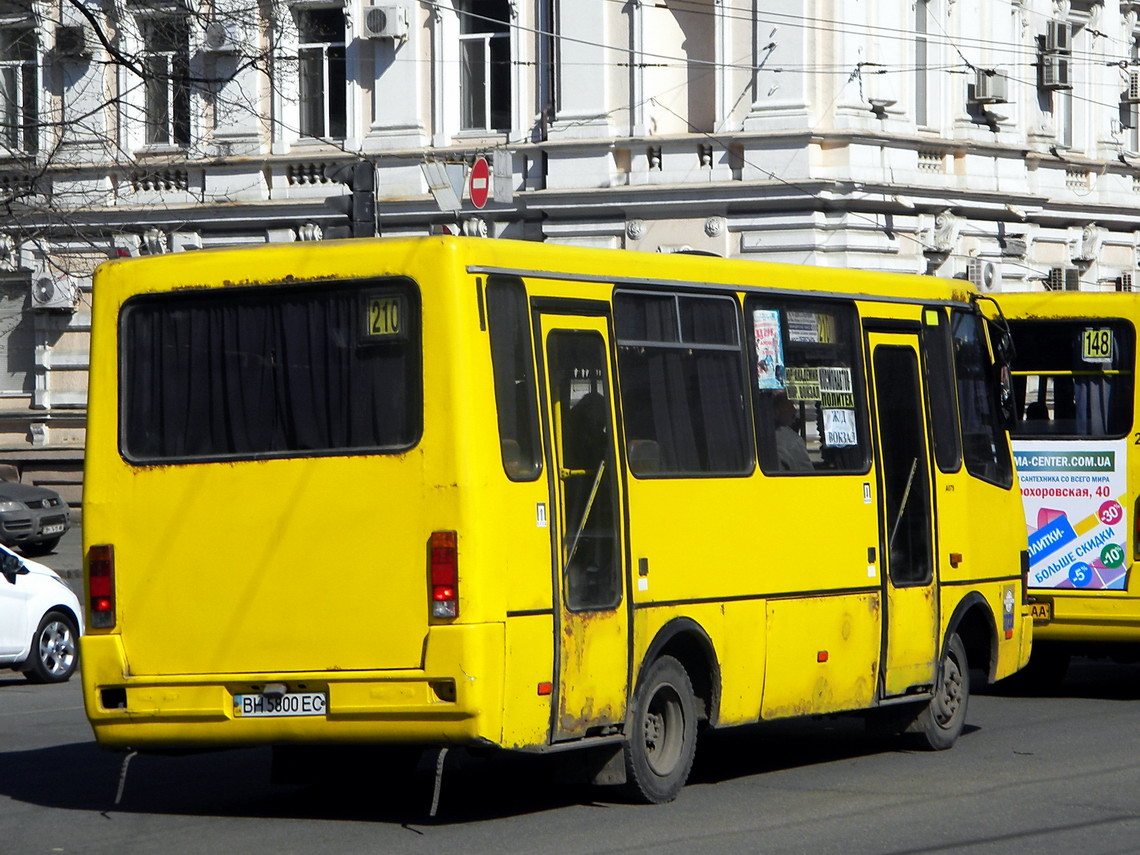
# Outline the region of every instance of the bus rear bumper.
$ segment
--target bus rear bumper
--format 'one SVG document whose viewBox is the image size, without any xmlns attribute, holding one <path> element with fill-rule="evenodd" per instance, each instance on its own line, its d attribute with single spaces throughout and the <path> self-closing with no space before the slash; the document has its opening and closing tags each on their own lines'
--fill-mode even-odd
<svg viewBox="0 0 1140 855">
<path fill-rule="evenodd" d="M 1115 643 L 1140 643 L 1140 599 L 1133 596 L 1102 592 L 1090 595 L 1083 595 L 1069 591 L 1031 590 L 1029 595 L 1038 603 L 1048 603 L 1048 620 L 1035 622 L 1034 638 L 1044 641 Z"/>
<path fill-rule="evenodd" d="M 500 743 L 501 737 L 503 627 L 500 623 L 432 628 L 423 670 L 341 671 L 132 676 L 119 635 L 91 635 L 81 638 L 82 674 L 85 707 L 98 743 L 104 747 L 163 750 L 234 747 L 267 744 L 376 743 L 431 744 Z M 271 715 L 243 711 L 241 698 L 268 696 L 297 698 L 296 711 Z"/>
</svg>

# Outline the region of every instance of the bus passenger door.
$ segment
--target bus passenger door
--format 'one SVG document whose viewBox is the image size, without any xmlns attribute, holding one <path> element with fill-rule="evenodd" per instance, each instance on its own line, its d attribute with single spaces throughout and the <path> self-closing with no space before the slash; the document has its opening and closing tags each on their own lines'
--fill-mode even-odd
<svg viewBox="0 0 1140 855">
<path fill-rule="evenodd" d="M 556 617 L 558 621 L 556 707 L 553 735 L 556 740 L 580 737 L 624 722 L 627 698 L 629 628 L 625 605 L 624 543 L 621 483 L 617 475 L 608 326 L 605 317 L 539 315 L 545 371 L 546 442 L 553 455 L 552 523 Z"/>
<path fill-rule="evenodd" d="M 917 334 L 869 332 L 877 432 L 876 459 L 879 474 L 881 570 L 884 588 L 884 650 L 882 672 L 884 696 L 896 696 L 934 685 L 938 652 L 938 604 L 934 568 L 933 502 L 928 432 Z"/>
</svg>

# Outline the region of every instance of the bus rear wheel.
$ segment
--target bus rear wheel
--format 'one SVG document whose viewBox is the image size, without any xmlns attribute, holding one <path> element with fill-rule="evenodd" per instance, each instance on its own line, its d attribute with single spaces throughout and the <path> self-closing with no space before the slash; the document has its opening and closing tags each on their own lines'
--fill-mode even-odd
<svg viewBox="0 0 1140 855">
<path fill-rule="evenodd" d="M 697 709 L 691 682 L 687 673 L 677 660 L 669 656 L 662 656 L 649 667 L 636 694 L 630 732 L 624 747 L 627 776 L 626 790 L 633 799 L 650 803 L 664 803 L 674 800 L 689 777 L 695 753 L 697 732 Z"/>
<path fill-rule="evenodd" d="M 958 634 L 953 634 L 948 639 L 938 670 L 934 694 L 929 703 L 918 715 L 907 731 L 917 735 L 925 746 L 933 750 L 944 750 L 953 746 L 963 728 L 967 711 L 969 695 L 969 676 L 967 659 L 964 646 Z"/>
</svg>

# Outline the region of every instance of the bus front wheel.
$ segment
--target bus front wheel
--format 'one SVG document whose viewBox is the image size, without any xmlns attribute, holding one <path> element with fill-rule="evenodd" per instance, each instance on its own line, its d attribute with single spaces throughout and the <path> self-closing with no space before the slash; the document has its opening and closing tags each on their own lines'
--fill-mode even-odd
<svg viewBox="0 0 1140 855">
<path fill-rule="evenodd" d="M 948 640 L 939 666 L 934 694 L 929 703 L 915 719 L 908 731 L 915 734 L 932 750 L 946 750 L 954 745 L 963 728 L 967 711 L 969 695 L 969 676 L 967 659 L 964 646 L 958 634 L 952 634 Z"/>
<path fill-rule="evenodd" d="M 686 782 L 694 760 L 697 732 L 697 709 L 691 682 L 686 671 L 674 657 L 662 656 L 649 667 L 636 694 L 632 726 L 624 747 L 627 776 L 627 790 L 633 798 L 650 803 L 664 803 L 674 799 Z"/>
</svg>

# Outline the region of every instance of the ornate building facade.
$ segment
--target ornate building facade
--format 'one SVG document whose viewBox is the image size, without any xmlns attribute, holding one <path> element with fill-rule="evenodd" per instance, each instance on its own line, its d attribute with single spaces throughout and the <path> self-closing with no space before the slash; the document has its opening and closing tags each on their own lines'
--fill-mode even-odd
<svg viewBox="0 0 1140 855">
<path fill-rule="evenodd" d="M 277 0 L 0 0 L 0 258 L 0 445 L 11 457 L 79 459 L 83 438 L 91 272 L 105 258 L 347 234 L 344 207 L 328 200 L 351 192 L 330 170 L 365 162 L 375 224 L 381 236 L 438 231 L 664 252 L 690 248 L 736 257 L 970 278 L 993 291 L 1052 288 L 1131 289 L 1140 248 L 1140 3 L 1132 0 L 681 0 Z M 493 165 L 493 196 L 481 210 L 465 197 L 465 172 L 480 155 Z"/>
</svg>

